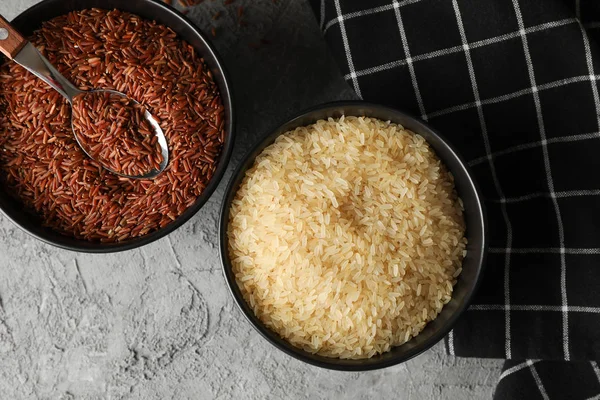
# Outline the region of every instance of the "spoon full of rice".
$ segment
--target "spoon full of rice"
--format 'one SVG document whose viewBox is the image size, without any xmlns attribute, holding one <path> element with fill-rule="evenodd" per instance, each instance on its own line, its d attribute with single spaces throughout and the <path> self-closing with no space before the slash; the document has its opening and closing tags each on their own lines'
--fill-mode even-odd
<svg viewBox="0 0 600 400">
<path fill-rule="evenodd" d="M 66 78 L 27 40 L 0 15 L 0 51 L 8 58 L 17 63 L 45 82 L 67 99 L 72 108 L 71 124 L 75 139 L 84 152 L 108 171 L 123 177 L 135 179 L 151 179 L 162 173 L 168 164 L 169 154 L 166 138 L 158 122 L 145 107 L 125 94 L 114 90 L 102 89 L 87 91 L 80 90 Z M 87 61 L 91 64 L 101 61 L 92 57 Z"/>
</svg>

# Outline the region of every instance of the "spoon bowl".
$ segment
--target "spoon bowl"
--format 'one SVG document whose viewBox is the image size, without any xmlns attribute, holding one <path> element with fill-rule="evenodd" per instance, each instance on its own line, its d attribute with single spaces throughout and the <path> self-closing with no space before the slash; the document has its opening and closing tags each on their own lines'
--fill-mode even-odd
<svg viewBox="0 0 600 400">
<path fill-rule="evenodd" d="M 135 100 L 130 98 L 123 93 L 114 90 L 106 89 L 97 89 L 99 90 L 82 91 L 69 101 L 73 107 L 75 101 L 80 97 L 92 94 L 108 94 L 111 96 L 116 96 L 127 100 L 135 105 L 143 108 L 143 117 L 150 126 L 157 139 L 162 159 L 157 167 L 154 167 L 147 172 L 133 175 L 129 174 L 125 174 L 115 168 L 110 167 L 102 158 L 94 156 L 89 148 L 78 132 L 76 125 L 76 113 L 72 112 L 71 127 L 75 138 L 79 146 L 88 157 L 97 161 L 107 170 L 117 175 L 128 178 L 137 179 L 151 179 L 156 177 L 162 173 L 168 165 L 169 157 L 168 147 L 166 139 L 158 121 L 152 116 L 148 110 Z"/>
<path fill-rule="evenodd" d="M 78 88 L 60 73 L 42 54 L 0 15 L 0 51 L 7 57 L 20 65 L 45 82 L 68 100 L 72 107 L 77 97 L 89 94 L 106 93 L 127 99 L 132 103 L 140 107 L 140 103 L 120 92 L 108 89 L 97 89 L 90 91 L 84 91 Z M 159 145 L 162 159 L 158 165 L 143 173 L 132 175 L 124 173 L 108 165 L 104 161 L 93 156 L 88 148 L 84 145 L 84 141 L 77 133 L 76 129 L 72 129 L 75 138 L 78 144 L 87 156 L 93 159 L 110 172 L 123 177 L 133 179 L 149 179 L 154 178 L 161 174 L 168 165 L 169 155 L 168 147 L 165 135 L 158 122 L 145 108 L 143 114 L 145 120 L 149 123 Z M 72 112 L 72 128 L 76 125 L 73 121 L 75 117 Z"/>
</svg>

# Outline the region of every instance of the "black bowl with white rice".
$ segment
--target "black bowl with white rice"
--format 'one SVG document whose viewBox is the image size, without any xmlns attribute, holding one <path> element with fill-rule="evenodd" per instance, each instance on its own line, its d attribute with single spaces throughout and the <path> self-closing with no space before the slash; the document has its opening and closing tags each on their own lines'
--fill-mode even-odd
<svg viewBox="0 0 600 400">
<path fill-rule="evenodd" d="M 301 360 L 321 367 L 344 370 L 366 370 L 386 367 L 406 360 L 429 348 L 444 337 L 467 306 L 477 286 L 485 256 L 485 216 L 479 193 L 466 165 L 447 141 L 424 123 L 397 110 L 362 102 L 342 102 L 324 105 L 305 112 L 271 132 L 249 152 L 235 172 L 227 190 L 220 221 L 220 249 L 226 280 L 242 312 L 264 337 L 281 350 Z"/>
</svg>

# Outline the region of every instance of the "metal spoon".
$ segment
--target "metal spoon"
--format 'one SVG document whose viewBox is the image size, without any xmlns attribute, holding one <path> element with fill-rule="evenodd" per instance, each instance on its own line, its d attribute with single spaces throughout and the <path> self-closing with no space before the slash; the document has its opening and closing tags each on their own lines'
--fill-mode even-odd
<svg viewBox="0 0 600 400">
<path fill-rule="evenodd" d="M 134 103 L 139 104 L 138 102 L 130 98 L 125 94 L 117 91 L 102 89 L 90 91 L 82 91 L 76 87 L 56 70 L 46 58 L 41 55 L 39 51 L 0 15 L 0 51 L 7 57 L 20 65 L 45 82 L 67 99 L 72 106 L 73 99 L 80 95 L 102 92 L 108 93 L 126 98 Z M 95 160 L 104 168 L 117 175 L 134 179 L 149 179 L 157 176 L 164 171 L 168 163 L 169 155 L 166 138 L 158 122 L 148 111 L 144 109 L 144 117 L 152 127 L 161 149 L 162 161 L 158 167 L 142 175 L 130 176 L 111 169 L 105 166 L 100 160 Z M 78 144 L 89 158 L 94 159 L 85 148 L 73 127 L 73 113 L 72 116 L 72 127 L 74 136 Z"/>
</svg>

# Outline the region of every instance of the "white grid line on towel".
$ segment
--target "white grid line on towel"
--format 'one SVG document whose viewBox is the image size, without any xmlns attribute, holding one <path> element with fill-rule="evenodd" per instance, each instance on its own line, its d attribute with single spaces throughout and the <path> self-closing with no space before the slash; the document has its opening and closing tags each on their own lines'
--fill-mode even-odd
<svg viewBox="0 0 600 400">
<path fill-rule="evenodd" d="M 486 198 L 486 201 L 497 203 L 516 203 L 520 202 L 527 201 L 539 198 L 550 198 L 552 194 L 548 192 L 536 192 L 525 195 L 516 197 L 509 198 L 495 199 Z M 557 198 L 565 198 L 587 196 L 596 196 L 600 195 L 600 189 L 596 190 L 582 190 L 564 191 L 554 192 L 554 196 Z"/>
<path fill-rule="evenodd" d="M 413 64 L 411 58 L 409 46 L 400 11 L 400 5 L 397 0 L 393 0 L 393 5 L 396 19 L 400 35 L 405 54 L 415 96 L 416 96 L 419 109 L 422 119 L 426 120 L 428 119 L 427 114 L 425 110 L 422 98 L 419 88 Z"/>
<path fill-rule="evenodd" d="M 355 72 L 354 66 L 351 53 L 350 46 L 347 35 L 344 23 L 341 9 L 340 0 L 335 0 L 335 6 L 339 21 L 340 29 L 344 46 L 344 48 L 348 65 L 351 72 L 354 89 L 357 95 L 362 98 L 361 92 Z"/>
<path fill-rule="evenodd" d="M 525 361 L 508 369 L 503 372 L 502 373 L 499 378 L 499 382 L 508 376 L 525 368 L 528 367 L 527 361 Z"/>
<path fill-rule="evenodd" d="M 494 152 L 491 156 L 495 158 L 504 155 L 515 153 L 515 152 L 539 147 L 543 144 L 547 145 L 548 144 L 561 143 L 581 141 L 600 138 L 600 132 L 591 132 L 593 133 L 588 133 L 566 136 L 552 138 L 546 139 L 546 142 L 538 141 L 517 145 L 500 151 Z M 472 167 L 482 163 L 487 160 L 487 156 L 483 156 L 474 159 L 468 162 L 468 165 Z"/>
<path fill-rule="evenodd" d="M 321 0 L 320 7 L 320 22 L 319 26 L 321 30 L 323 30 L 325 22 L 325 1 L 327 0 Z"/>
<path fill-rule="evenodd" d="M 535 362 L 532 360 L 527 360 L 527 364 L 536 383 L 543 400 L 549 400 L 549 398 L 544 386 L 535 367 Z"/>
<path fill-rule="evenodd" d="M 568 248 L 563 247 L 559 248 L 513 248 L 509 251 L 514 254 L 561 254 L 584 255 L 593 255 L 600 254 L 600 248 Z M 505 252 L 507 250 L 504 248 L 497 248 L 493 247 L 488 249 L 488 252 L 492 254 L 500 254 Z"/>
<path fill-rule="evenodd" d="M 359 11 L 353 12 L 343 15 L 343 19 L 346 20 L 387 11 L 391 10 L 395 7 L 391 4 L 388 5 L 380 6 L 372 8 Z M 325 28 L 323 29 L 323 33 L 325 33 L 334 25 L 339 22 L 338 18 L 334 18 L 329 21 L 325 24 Z M 416 3 L 422 0 L 407 0 L 399 2 L 400 7 Z"/>
<path fill-rule="evenodd" d="M 600 79 L 600 75 L 581 75 L 550 82 L 540 85 L 535 88 L 538 92 L 561 87 L 571 84 L 591 80 L 596 81 Z M 523 96 L 533 94 L 534 90 L 531 86 L 514 92 L 482 100 L 480 104 L 484 105 L 495 104 Z M 469 102 L 429 113 L 429 117 L 433 118 L 456 112 L 474 108 L 477 106 L 475 102 Z"/>
<path fill-rule="evenodd" d="M 576 5 L 576 13 L 584 45 L 586 62 L 590 79 L 590 84 L 594 100 L 596 110 L 600 110 L 600 99 L 597 86 L 597 81 L 594 79 L 595 75 L 593 62 L 592 57 L 590 42 L 588 35 L 584 27 L 580 21 L 580 2 L 581 1 L 577 0 Z M 597 113 L 597 128 L 600 132 L 600 112 Z"/>
<path fill-rule="evenodd" d="M 475 101 L 477 105 L 477 110 L 485 148 L 488 158 L 492 177 L 497 192 L 501 199 L 505 197 L 502 190 L 491 155 L 491 148 L 487 131 L 487 127 L 481 106 L 480 97 L 473 64 L 471 59 L 470 50 L 464 28 L 460 11 L 457 0 L 452 1 L 463 46 Z M 510 299 L 510 251 L 505 252 L 504 281 L 504 297 L 506 306 L 505 315 L 505 352 L 506 358 L 511 358 Z M 507 231 L 506 248 L 510 249 L 512 242 L 512 227 L 505 205 L 501 203 L 502 212 L 506 226 Z"/>
<path fill-rule="evenodd" d="M 596 361 L 592 361 L 590 362 L 594 372 L 597 378 L 599 383 L 600 383 L 600 369 Z"/>
<path fill-rule="evenodd" d="M 476 41 L 468 44 L 471 49 L 482 47 L 499 43 L 508 40 L 515 39 L 520 37 L 520 32 L 516 31 L 510 33 L 504 34 L 490 38 Z M 434 51 L 414 56 L 411 60 L 413 63 L 459 52 L 463 51 L 463 46 L 453 46 L 448 48 Z M 402 59 L 361 70 L 355 71 L 357 77 L 368 75 L 402 66 L 407 64 L 406 59 Z M 534 26 L 525 29 L 526 33 L 532 33 L 576 23 L 578 22 L 576 18 L 568 18 L 550 22 L 544 23 Z M 350 73 L 343 76 L 347 80 L 351 79 Z"/>
<path fill-rule="evenodd" d="M 513 311 L 531 311 L 538 312 L 542 311 L 549 312 L 563 312 L 564 310 L 563 306 L 543 305 L 518 305 L 512 304 L 509 308 Z M 469 306 L 469 311 L 506 311 L 506 306 L 502 304 L 478 304 Z M 600 314 L 600 307 L 569 306 L 567 306 L 568 311 L 571 312 L 587 313 Z"/>
</svg>

